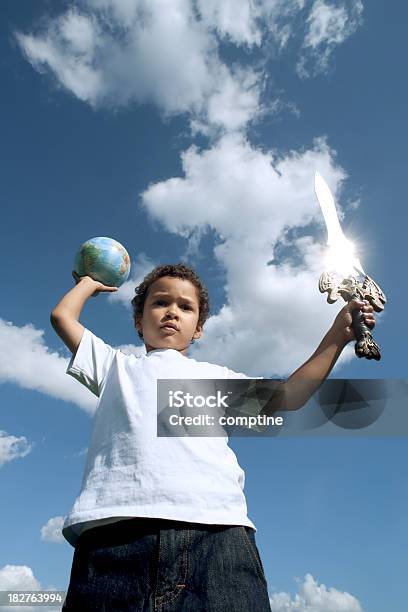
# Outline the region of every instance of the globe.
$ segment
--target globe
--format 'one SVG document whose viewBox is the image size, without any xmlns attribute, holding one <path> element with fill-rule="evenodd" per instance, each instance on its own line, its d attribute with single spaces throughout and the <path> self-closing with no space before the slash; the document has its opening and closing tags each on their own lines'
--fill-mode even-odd
<svg viewBox="0 0 408 612">
<path fill-rule="evenodd" d="M 122 244 L 111 238 L 107 237 L 96 237 L 88 240 L 81 245 L 75 257 L 74 264 L 74 270 L 78 276 L 89 276 L 107 286 L 113 286 L 118 287 L 126 281 L 129 275 L 130 269 L 130 259 L 128 253 Z"/>
</svg>

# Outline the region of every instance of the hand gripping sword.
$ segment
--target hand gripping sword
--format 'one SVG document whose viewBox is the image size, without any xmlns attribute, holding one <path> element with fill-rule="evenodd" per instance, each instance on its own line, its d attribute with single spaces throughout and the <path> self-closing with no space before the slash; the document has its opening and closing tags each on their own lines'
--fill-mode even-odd
<svg viewBox="0 0 408 612">
<path fill-rule="evenodd" d="M 315 172 L 315 192 L 325 220 L 328 236 L 328 257 L 325 270 L 321 275 L 319 281 L 319 289 L 321 293 L 328 292 L 327 303 L 333 303 L 341 296 L 347 303 L 353 299 L 369 301 L 376 312 L 382 311 L 386 302 L 386 297 L 378 285 L 364 271 L 359 260 L 354 252 L 354 246 L 344 235 L 341 228 L 332 194 L 327 184 L 320 174 Z M 352 313 L 352 325 L 356 337 L 355 352 L 358 357 L 363 357 L 370 359 L 381 360 L 380 348 L 374 341 L 370 329 L 365 325 L 361 311 L 355 308 Z"/>
</svg>

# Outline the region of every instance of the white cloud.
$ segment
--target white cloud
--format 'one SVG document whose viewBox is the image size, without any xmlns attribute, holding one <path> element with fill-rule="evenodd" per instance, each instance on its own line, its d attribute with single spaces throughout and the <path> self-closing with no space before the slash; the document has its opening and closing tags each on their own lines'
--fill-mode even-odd
<svg viewBox="0 0 408 612">
<path fill-rule="evenodd" d="M 40 583 L 34 576 L 31 568 L 25 565 L 4 565 L 0 570 L 0 590 L 39 590 L 41 587 Z"/>
<path fill-rule="evenodd" d="M 235 44 L 260 45 L 262 37 L 257 20 L 261 15 L 261 5 L 250 0 L 223 0 L 223 3 L 218 0 L 197 0 L 197 6 L 201 17 L 208 28 L 216 30 L 218 35 L 222 38 L 226 38 Z"/>
<path fill-rule="evenodd" d="M 279 50 L 284 48 L 294 33 L 295 25 L 294 21 L 305 5 L 305 0 L 224 0 L 220 2 L 216 0 L 197 0 L 197 6 L 201 17 L 208 28 L 215 31 L 220 39 L 225 39 L 239 46 L 260 47 L 269 41 L 276 44 Z"/>
<path fill-rule="evenodd" d="M 102 74 L 95 66 L 95 57 L 99 47 L 100 32 L 95 20 L 90 17 L 79 14 L 76 10 L 72 9 L 57 20 L 50 23 L 47 31 L 43 36 L 39 37 L 17 33 L 17 39 L 27 58 L 39 72 L 44 72 L 47 67 L 57 78 L 59 83 L 81 100 L 94 104 L 96 100 L 96 93 L 102 88 Z"/>
<path fill-rule="evenodd" d="M 145 3 L 138 0 L 84 0 L 82 4 L 92 10 L 98 12 L 103 21 L 113 24 L 117 24 L 126 31 L 133 27 L 137 19 L 143 20 L 146 18 L 146 14 L 144 13 Z"/>
<path fill-rule="evenodd" d="M 299 591 L 292 600 L 289 593 L 282 592 L 274 594 L 270 599 L 270 601 L 273 612 L 362 612 L 362 607 L 358 600 L 352 595 L 347 592 L 339 591 L 333 587 L 328 588 L 323 584 L 318 584 L 311 574 L 306 574 L 303 582 L 298 581 L 299 587 Z"/>
<path fill-rule="evenodd" d="M 243 69 L 232 71 L 219 59 L 217 39 L 197 16 L 190 0 L 174 0 L 170 3 L 165 0 L 137 0 L 119 3 L 115 0 L 83 0 L 81 9 L 72 8 L 60 17 L 50 21 L 44 30 L 36 34 L 16 33 L 17 39 L 27 58 L 37 70 L 51 72 L 60 84 L 80 99 L 96 107 L 101 105 L 116 106 L 127 105 L 130 101 L 155 103 L 164 115 L 188 112 L 201 123 L 213 122 L 220 128 L 240 128 L 257 115 L 259 90 L 255 71 Z M 220 112 L 219 105 L 224 100 L 231 106 L 231 90 L 237 99 L 231 118 Z"/>
<path fill-rule="evenodd" d="M 52 586 L 42 587 L 41 583 L 35 577 L 31 568 L 25 565 L 14 565 L 8 564 L 0 568 L 0 591 L 36 591 L 41 590 L 54 591 L 59 590 Z M 47 610 L 47 612 L 56 612 L 61 610 L 61 606 L 56 607 L 42 606 L 37 605 L 33 606 L 8 606 L 2 607 L 2 611 L 7 612 L 39 612 L 39 610 Z"/>
<path fill-rule="evenodd" d="M 41 540 L 43 541 L 57 543 L 64 543 L 65 541 L 62 534 L 62 528 L 65 518 L 66 517 L 60 516 L 50 518 L 48 522 L 41 529 Z"/>
<path fill-rule="evenodd" d="M 323 0 L 316 0 L 314 3 L 308 19 L 309 30 L 305 42 L 305 46 L 314 49 L 323 44 L 339 44 L 343 42 L 357 26 L 356 19 L 362 14 L 363 6 L 362 2 L 359 0 L 353 2 L 353 11 L 349 12 L 346 5 L 344 4 L 337 7 L 327 3 Z"/>
<path fill-rule="evenodd" d="M 23 388 L 41 392 L 58 399 L 73 402 L 90 413 L 94 411 L 96 404 L 96 398 L 80 384 L 65 373 L 69 360 L 52 351 L 44 344 L 44 331 L 37 329 L 31 324 L 20 327 L 16 326 L 9 322 L 0 319 L 0 382 L 14 382 Z"/>
<path fill-rule="evenodd" d="M 292 38 L 295 42 L 304 35 L 303 54 L 297 68 L 300 75 L 306 76 L 314 70 L 308 66 L 312 57 L 318 70 L 325 69 L 334 47 L 344 41 L 359 26 L 363 3 L 359 0 L 348 9 L 345 3 L 335 6 L 316 0 L 306 21 L 308 31 L 304 32 L 304 0 L 172 0 L 78 0 L 65 13 L 48 21 L 39 31 L 28 33 L 16 32 L 16 38 L 27 59 L 37 71 L 51 73 L 58 84 L 78 98 L 96 108 L 101 106 L 120 107 L 133 102 L 155 104 L 165 117 L 188 112 L 193 135 L 198 130 L 208 133 L 214 130 L 244 130 L 250 122 L 256 121 L 266 112 L 274 112 L 278 107 L 264 105 L 261 100 L 264 84 L 268 76 L 266 66 L 271 57 L 275 59 Z M 219 43 L 225 40 L 244 49 L 252 61 L 230 66 L 222 57 Z M 251 49 L 256 49 L 258 55 L 250 56 Z"/>
<path fill-rule="evenodd" d="M 330 58 L 334 48 L 345 41 L 362 24 L 363 3 L 359 0 L 352 0 L 340 3 L 338 6 L 328 3 L 323 0 L 315 0 L 307 20 L 307 33 L 303 45 L 305 52 L 300 59 L 297 68 L 299 76 L 306 77 L 327 70 Z"/>
<path fill-rule="evenodd" d="M 44 331 L 37 329 L 31 324 L 19 327 L 0 319 L 0 382 L 12 382 L 26 389 L 37 391 L 58 399 L 74 403 L 90 414 L 94 413 L 97 403 L 97 398 L 83 386 L 66 373 L 69 359 L 63 357 L 46 346 L 44 339 Z M 31 449 L 24 438 L 16 438 L 11 435 L 0 439 L 0 459 L 9 460 L 27 453 Z M 145 352 L 144 347 L 140 347 L 129 344 L 119 348 L 125 352 L 139 355 Z"/>
<path fill-rule="evenodd" d="M 30 444 L 24 436 L 17 437 L 13 435 L 7 434 L 7 432 L 0 430 L 0 467 L 6 463 L 18 458 L 24 457 L 30 453 L 32 449 L 32 444 Z"/>
<path fill-rule="evenodd" d="M 99 34 L 96 22 L 92 18 L 86 17 L 71 9 L 60 19 L 59 26 L 59 33 L 61 38 L 66 44 L 70 50 L 74 55 L 87 57 L 89 59 L 90 55 L 97 45 L 97 35 Z"/>
<path fill-rule="evenodd" d="M 268 39 L 268 33 L 271 38 L 271 42 L 277 44 L 278 51 L 282 51 L 287 46 L 290 39 L 299 36 L 298 32 L 300 24 L 299 19 L 302 10 L 306 4 L 305 0 L 260 0 L 259 4 L 261 13 L 266 30 L 265 38 Z"/>
<path fill-rule="evenodd" d="M 213 252 L 226 274 L 226 302 L 219 313 L 207 321 L 202 339 L 193 346 L 191 355 L 203 360 L 226 363 L 234 369 L 254 375 L 275 376 L 289 373 L 309 356 L 330 326 L 339 307 L 329 307 L 317 287 L 322 267 L 321 256 L 325 235 L 320 212 L 313 190 L 313 177 L 317 168 L 327 180 L 336 194 L 346 173 L 334 162 L 334 155 L 323 139 L 317 140 L 313 149 L 291 153 L 281 158 L 254 148 L 240 135 L 222 137 L 213 148 L 204 151 L 192 146 L 182 154 L 183 177 L 172 178 L 149 187 L 142 195 L 142 202 L 148 213 L 168 231 L 188 238 L 207 227 L 215 233 L 217 244 Z M 313 222 L 318 220 L 321 230 L 321 242 L 315 242 L 311 235 L 299 236 L 295 232 Z M 341 359 L 350 358 L 351 353 L 346 351 Z"/>
<path fill-rule="evenodd" d="M 260 89 L 259 74 L 252 70 L 236 67 L 231 71 L 224 66 L 220 66 L 219 71 L 219 81 L 213 92 L 208 98 L 207 103 L 207 110 L 204 119 L 211 126 L 223 127 L 226 132 L 234 131 L 238 131 L 241 127 L 246 125 L 252 120 L 261 115 L 262 111 L 259 100 L 260 96 Z M 206 132 L 206 128 L 204 126 L 201 131 Z"/>
</svg>

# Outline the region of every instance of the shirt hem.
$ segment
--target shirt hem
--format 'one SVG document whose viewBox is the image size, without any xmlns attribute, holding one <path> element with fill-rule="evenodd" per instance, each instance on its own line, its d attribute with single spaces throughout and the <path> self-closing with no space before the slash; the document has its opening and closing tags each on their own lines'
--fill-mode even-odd
<svg viewBox="0 0 408 612">
<path fill-rule="evenodd" d="M 127 509 L 125 513 L 123 507 L 114 507 L 98 512 L 78 514 L 67 520 L 62 529 L 62 535 L 74 548 L 79 538 L 79 534 L 75 533 L 74 526 L 96 521 L 100 519 L 115 518 L 119 517 L 124 519 L 129 518 L 153 518 L 211 525 L 241 525 L 250 527 L 256 532 L 257 530 L 253 522 L 247 516 L 235 515 L 229 513 L 227 517 L 223 514 L 215 513 L 203 515 L 194 510 L 190 513 L 185 513 L 176 512 L 172 513 L 144 508 Z M 97 527 L 97 524 L 93 524 L 92 527 Z"/>
</svg>

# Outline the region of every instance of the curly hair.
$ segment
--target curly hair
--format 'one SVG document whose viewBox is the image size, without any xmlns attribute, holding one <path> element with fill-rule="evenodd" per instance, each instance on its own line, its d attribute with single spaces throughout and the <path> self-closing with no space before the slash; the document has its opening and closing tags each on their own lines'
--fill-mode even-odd
<svg viewBox="0 0 408 612">
<path fill-rule="evenodd" d="M 147 297 L 150 286 L 161 277 L 168 276 L 185 280 L 189 280 L 195 287 L 197 291 L 199 303 L 199 313 L 198 326 L 203 326 L 209 315 L 210 307 L 208 292 L 207 288 L 202 282 L 195 270 L 181 263 L 176 264 L 167 264 L 158 266 L 151 271 L 135 289 L 136 296 L 131 301 L 133 312 L 133 317 L 135 322 L 142 318 L 145 301 Z M 142 333 L 138 331 L 139 338 L 143 339 Z"/>
</svg>

